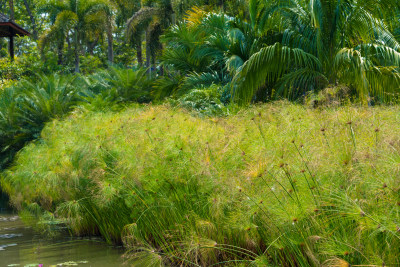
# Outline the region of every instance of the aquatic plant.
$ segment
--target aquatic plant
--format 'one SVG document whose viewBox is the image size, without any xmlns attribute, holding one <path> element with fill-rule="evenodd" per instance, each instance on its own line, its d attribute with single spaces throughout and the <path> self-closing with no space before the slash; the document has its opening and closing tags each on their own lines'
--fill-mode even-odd
<svg viewBox="0 0 400 267">
<path fill-rule="evenodd" d="M 382 107 L 370 108 L 349 106 L 320 109 L 313 109 L 284 102 L 253 107 L 226 118 L 199 118 L 182 111 L 162 106 L 135 106 L 119 112 L 74 113 L 64 120 L 56 120 L 46 126 L 42 133 L 42 141 L 23 148 L 13 167 L 2 174 L 1 185 L 10 195 L 11 201 L 18 209 L 28 211 L 38 217 L 49 212 L 68 225 L 72 233 L 78 235 L 101 235 L 110 242 L 123 242 L 127 250 L 126 259 L 136 266 L 158 266 L 167 265 L 208 266 L 218 265 L 280 266 L 399 265 L 400 227 L 399 206 L 400 126 L 397 107 Z"/>
</svg>

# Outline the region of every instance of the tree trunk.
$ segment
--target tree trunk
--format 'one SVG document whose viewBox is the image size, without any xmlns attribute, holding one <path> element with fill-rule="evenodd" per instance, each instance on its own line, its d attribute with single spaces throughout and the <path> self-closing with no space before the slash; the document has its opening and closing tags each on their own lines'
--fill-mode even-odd
<svg viewBox="0 0 400 267">
<path fill-rule="evenodd" d="M 71 41 L 68 35 L 67 34 L 66 40 L 67 44 L 68 54 L 71 55 L 72 53 L 72 48 Z"/>
<path fill-rule="evenodd" d="M 96 43 L 97 42 L 88 42 L 87 46 L 88 52 L 91 56 L 94 56 L 94 50 Z"/>
<path fill-rule="evenodd" d="M 10 21 L 14 21 L 15 17 L 14 16 L 14 5 L 13 0 L 9 0 L 10 14 Z"/>
<path fill-rule="evenodd" d="M 33 15 L 32 11 L 28 2 L 28 0 L 24 0 L 24 3 L 29 16 L 32 24 L 32 31 L 34 40 L 37 40 L 38 38 L 36 23 L 35 18 Z"/>
<path fill-rule="evenodd" d="M 99 39 L 98 35 L 94 41 L 88 41 L 87 43 L 87 47 L 88 51 L 91 56 L 94 56 L 94 50 L 97 44 L 98 44 Z"/>
<path fill-rule="evenodd" d="M 111 19 L 108 19 L 107 26 L 107 32 L 108 50 L 108 60 L 111 65 L 114 61 L 113 41 L 112 24 Z"/>
<path fill-rule="evenodd" d="M 75 72 L 78 73 L 80 72 L 79 67 L 80 62 L 79 57 L 79 44 L 78 35 L 78 31 L 79 30 L 75 29 L 75 35 L 74 39 L 75 45 Z"/>
<path fill-rule="evenodd" d="M 141 67 L 143 66 L 143 62 L 142 47 L 142 42 L 140 38 L 137 42 L 136 40 L 136 49 L 138 65 Z"/>
<path fill-rule="evenodd" d="M 150 31 L 149 27 L 146 31 L 145 41 L 146 45 L 146 68 L 148 68 L 148 72 L 151 78 L 151 50 Z"/>
<path fill-rule="evenodd" d="M 64 42 L 62 41 L 60 42 L 59 43 L 57 49 L 58 59 L 57 65 L 58 63 L 58 65 L 62 65 L 63 63 L 63 58 Z"/>
</svg>

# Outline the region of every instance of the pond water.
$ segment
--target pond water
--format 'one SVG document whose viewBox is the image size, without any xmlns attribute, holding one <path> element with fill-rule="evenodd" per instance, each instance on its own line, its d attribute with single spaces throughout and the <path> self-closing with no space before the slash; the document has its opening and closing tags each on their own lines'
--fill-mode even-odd
<svg viewBox="0 0 400 267">
<path fill-rule="evenodd" d="M 118 266 L 122 266 L 123 262 L 122 256 L 123 252 L 122 248 L 113 247 L 108 245 L 100 239 L 95 238 L 87 239 L 72 238 L 66 234 L 60 236 L 55 239 L 47 239 L 34 232 L 33 229 L 24 225 L 18 216 L 8 213 L 0 212 L 0 267 L 7 266 L 23 266 L 41 266 L 45 267 L 52 266 L 78 266 L 87 267 L 94 266 L 99 267 Z"/>
</svg>

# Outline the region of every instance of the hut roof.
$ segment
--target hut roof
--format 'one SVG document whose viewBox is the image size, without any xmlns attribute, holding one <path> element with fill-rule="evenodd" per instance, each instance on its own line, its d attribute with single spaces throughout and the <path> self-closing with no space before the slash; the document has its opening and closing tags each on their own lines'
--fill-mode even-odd
<svg viewBox="0 0 400 267">
<path fill-rule="evenodd" d="M 0 37 L 6 37 L 19 36 L 23 36 L 30 35 L 30 33 L 24 29 L 19 25 L 12 21 L 5 15 L 1 13 L 0 14 Z"/>
</svg>

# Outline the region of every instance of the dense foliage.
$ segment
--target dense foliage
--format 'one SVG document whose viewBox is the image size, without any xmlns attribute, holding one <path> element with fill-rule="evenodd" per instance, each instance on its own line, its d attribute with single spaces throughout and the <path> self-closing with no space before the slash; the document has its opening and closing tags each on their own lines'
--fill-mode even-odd
<svg viewBox="0 0 400 267">
<path fill-rule="evenodd" d="M 12 202 L 15 206 L 41 218 L 42 222 L 67 223 L 76 235 L 100 234 L 110 241 L 123 241 L 134 266 L 186 265 L 195 266 L 207 266 L 219 262 L 252 264 L 256 266 L 331 266 L 366 265 L 387 266 L 399 264 L 399 197 L 398 193 L 399 139 L 400 134 L 398 108 L 355 108 L 347 107 L 328 110 L 311 109 L 286 103 L 276 103 L 253 108 L 227 118 L 202 119 L 161 106 L 133 107 L 121 112 L 76 113 L 62 121 L 56 120 L 44 129 L 41 142 L 27 146 L 15 162 L 15 166 L 6 172 L 2 179 L 2 186 L 10 193 Z"/>
<path fill-rule="evenodd" d="M 167 96 L 180 96 L 195 88 L 217 85 L 224 87 L 224 94 L 241 103 L 279 98 L 299 99 L 310 92 L 316 93 L 328 86 L 344 85 L 350 88 L 350 93 L 362 101 L 386 102 L 397 96 L 400 82 L 399 65 L 400 3 L 395 0 L 363 1 L 313 0 L 309 1 L 277 0 L 272 1 L 260 0 L 200 1 L 160 0 L 137 1 L 109 0 L 78 1 L 74 0 L 30 0 L 16 5 L 17 21 L 34 33 L 31 39 L 25 38 L 19 41 L 19 54 L 23 58 L 35 53 L 40 55 L 44 64 L 37 66 L 36 70 L 50 73 L 54 71 L 91 73 L 113 63 L 126 67 L 139 67 L 145 65 L 151 78 L 159 80 L 154 87 L 155 95 L 162 99 Z M 26 75 L 31 75 L 23 68 Z"/>
<path fill-rule="evenodd" d="M 57 224 L 66 225 L 75 235 L 102 235 L 108 242 L 123 243 L 127 249 L 127 257 L 136 266 L 184 265 L 209 266 L 214 264 L 268 266 L 302 266 L 399 265 L 399 190 L 398 177 L 399 126 L 397 105 L 400 94 L 400 2 L 396 0 L 175 0 L 35 0 L 13 1 L 0 0 L 0 12 L 9 13 L 7 3 L 13 3 L 16 22 L 31 31 L 31 37 L 16 38 L 16 59 L 8 60 L 6 39 L 0 39 L 0 190 L 8 193 L 11 203 L 24 217 L 38 219 L 43 231 Z M 283 101 L 244 109 L 239 106 L 282 99 L 304 104 L 300 106 Z M 357 109 L 351 103 L 361 104 Z"/>
<path fill-rule="evenodd" d="M 149 96 L 153 81 L 148 78 L 144 69 L 135 70 L 111 68 L 86 77 L 73 75 L 39 75 L 32 79 L 24 79 L 0 92 L 0 168 L 7 166 L 12 160 L 16 152 L 20 150 L 27 142 L 38 138 L 46 122 L 54 119 L 61 118 L 78 106 L 90 110 L 100 110 L 111 109 L 118 104 L 122 108 L 121 104 L 134 101 L 143 103 L 151 101 Z"/>
</svg>

